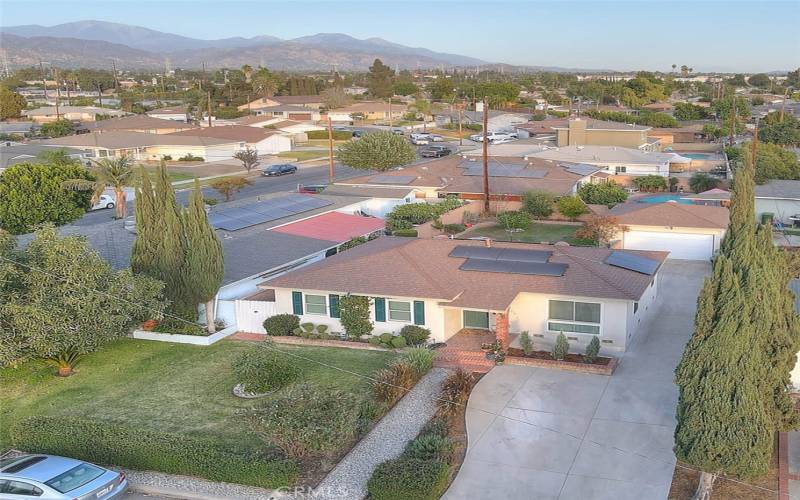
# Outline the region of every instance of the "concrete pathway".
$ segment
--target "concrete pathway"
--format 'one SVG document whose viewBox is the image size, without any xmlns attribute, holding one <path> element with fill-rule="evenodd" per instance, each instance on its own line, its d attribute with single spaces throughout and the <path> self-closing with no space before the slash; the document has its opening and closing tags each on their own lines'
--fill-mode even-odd
<svg viewBox="0 0 800 500">
<path fill-rule="evenodd" d="M 435 400 L 439 396 L 442 382 L 450 372 L 442 368 L 434 368 L 420 380 L 412 390 L 402 398 L 358 444 L 343 458 L 314 491 L 314 499 L 356 500 L 364 498 L 367 493 L 366 485 L 377 465 L 400 455 L 409 441 L 415 438 L 435 412 Z"/>
<path fill-rule="evenodd" d="M 485 376 L 473 391 L 467 412 L 468 452 L 462 468 L 443 498 L 449 500 L 470 498 L 618 500 L 661 499 L 668 495 L 675 462 L 672 450 L 677 389 L 673 382 L 673 373 L 692 330 L 696 298 L 710 264 L 690 261 L 668 261 L 662 273 L 658 303 L 652 311 L 646 311 L 637 337 L 612 377 L 519 366 L 498 366 Z"/>
<path fill-rule="evenodd" d="M 800 498 L 800 432 L 795 431 L 781 434 L 780 439 L 779 457 L 780 459 L 780 499 L 789 498 L 795 499 Z"/>
</svg>

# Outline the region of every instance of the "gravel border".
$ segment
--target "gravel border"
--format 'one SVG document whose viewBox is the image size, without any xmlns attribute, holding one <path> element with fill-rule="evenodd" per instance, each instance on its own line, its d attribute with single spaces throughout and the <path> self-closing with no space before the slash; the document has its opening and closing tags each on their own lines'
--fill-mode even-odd
<svg viewBox="0 0 800 500">
<path fill-rule="evenodd" d="M 129 490 L 145 494 L 180 499 L 205 500 L 219 500 L 240 499 L 271 500 L 285 497 L 279 493 L 271 490 L 228 483 L 216 482 L 198 478 L 147 471 L 139 471 L 123 469 L 129 482 Z"/>
<path fill-rule="evenodd" d="M 403 451 L 408 442 L 414 439 L 433 416 L 436 410 L 435 402 L 441 390 L 441 384 L 451 371 L 444 368 L 433 368 L 401 399 L 353 449 L 349 452 L 314 490 L 314 499 L 349 500 L 363 499 L 367 493 L 367 483 L 377 465 L 385 461 L 398 457 Z"/>
</svg>

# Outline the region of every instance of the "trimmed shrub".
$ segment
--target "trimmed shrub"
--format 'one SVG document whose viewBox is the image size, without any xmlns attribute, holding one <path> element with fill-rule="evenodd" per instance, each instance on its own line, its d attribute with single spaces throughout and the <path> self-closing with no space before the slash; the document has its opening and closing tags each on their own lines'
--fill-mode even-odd
<svg viewBox="0 0 800 500">
<path fill-rule="evenodd" d="M 392 340 L 394 337 L 392 334 L 387 332 L 388 333 L 384 333 L 379 336 L 380 341 L 385 344 L 389 344 Z"/>
<path fill-rule="evenodd" d="M 309 322 L 305 322 L 305 323 L 300 324 L 300 328 L 304 330 L 305 331 L 310 333 L 314 331 L 315 326 L 313 323 Z"/>
<path fill-rule="evenodd" d="M 411 389 L 418 378 L 414 368 L 408 361 L 400 360 L 393 363 L 387 368 L 380 371 L 376 374 L 373 386 L 373 392 L 377 401 L 386 403 L 391 406 L 403 396 Z"/>
<path fill-rule="evenodd" d="M 220 481 L 269 488 L 277 488 L 293 484 L 298 472 L 296 464 L 290 461 L 223 447 L 213 441 L 181 434 L 157 432 L 149 429 L 137 428 L 68 416 L 34 416 L 17 423 L 10 430 L 10 436 L 15 448 L 22 449 L 32 453 L 42 453 L 66 456 L 99 464 L 111 464 L 126 468 L 202 477 L 214 481 Z"/>
<path fill-rule="evenodd" d="M 417 377 L 420 377 L 429 371 L 433 366 L 433 361 L 436 355 L 436 352 L 424 347 L 415 347 L 406 351 L 403 356 L 403 360 L 409 363 L 417 374 Z"/>
<path fill-rule="evenodd" d="M 249 392 L 262 393 L 282 388 L 297 379 L 300 374 L 300 369 L 292 360 L 273 348 L 272 342 L 267 341 L 241 353 L 233 362 L 233 371 L 238 382 L 243 384 L 243 388 Z"/>
<path fill-rule="evenodd" d="M 263 326 L 268 335 L 279 336 L 291 336 L 299 326 L 299 317 L 292 314 L 280 314 L 268 318 L 263 322 Z"/>
<path fill-rule="evenodd" d="M 463 405 L 466 405 L 471 391 L 474 384 L 474 379 L 471 374 L 462 369 L 459 369 L 448 376 L 442 384 L 441 397 L 437 401 L 437 413 L 444 417 L 450 417 L 456 414 Z"/>
<path fill-rule="evenodd" d="M 466 231 L 466 225 L 462 224 L 454 223 L 452 224 L 444 224 L 441 229 L 445 233 L 449 235 L 454 235 Z"/>
<path fill-rule="evenodd" d="M 416 459 L 440 461 L 446 463 L 451 461 L 454 448 L 454 443 L 446 436 L 435 434 L 421 435 L 409 443 L 404 453 L 404 457 Z"/>
<path fill-rule="evenodd" d="M 436 500 L 442 495 L 447 485 L 448 477 L 448 465 L 440 461 L 413 459 L 415 458 L 398 458 L 378 465 L 368 483 L 367 487 L 371 500 Z"/>
<path fill-rule="evenodd" d="M 179 158 L 178 161 L 204 161 L 204 158 L 199 156 L 195 156 L 190 153 L 188 153 L 184 156 Z"/>
<path fill-rule="evenodd" d="M 404 337 L 400 336 L 394 336 L 389 342 L 392 348 L 402 348 L 406 346 L 406 340 Z"/>
<path fill-rule="evenodd" d="M 584 202 L 577 196 L 565 196 L 560 198 L 557 204 L 558 210 L 561 214 L 573 220 L 589 211 Z"/>
<path fill-rule="evenodd" d="M 553 196 L 550 192 L 543 190 L 531 190 L 524 194 L 522 202 L 522 209 L 536 219 L 547 218 L 553 213 L 553 208 L 555 201 Z"/>
<path fill-rule="evenodd" d="M 415 325 L 406 325 L 399 332 L 401 336 L 405 338 L 408 345 L 414 346 L 424 344 L 430 336 L 431 332 L 429 329 Z"/>
<path fill-rule="evenodd" d="M 365 296 L 353 295 L 348 294 L 340 297 L 339 302 L 340 321 L 347 335 L 351 339 L 356 339 L 371 333 L 373 329 L 373 324 L 370 318 L 370 305 L 371 299 Z"/>
<path fill-rule="evenodd" d="M 552 355 L 553 359 L 558 360 L 563 360 L 568 353 L 569 349 L 569 344 L 566 337 L 563 333 L 559 333 L 557 337 L 556 342 L 552 350 Z"/>
<path fill-rule="evenodd" d="M 529 334 L 527 331 L 523 331 L 520 335 L 520 344 L 523 351 L 526 355 L 530 355 L 533 351 L 534 346 Z"/>
<path fill-rule="evenodd" d="M 381 341 L 379 337 L 377 336 L 372 336 L 368 338 L 368 343 L 372 345 L 379 346 L 381 345 Z"/>
<path fill-rule="evenodd" d="M 590 342 L 587 346 L 585 351 L 584 360 L 585 362 L 590 364 L 595 362 L 599 354 L 600 347 L 600 343 L 598 337 L 593 337 Z"/>
<path fill-rule="evenodd" d="M 396 230 L 392 232 L 393 237 L 394 236 L 403 237 L 417 237 L 419 232 L 415 229 L 399 229 L 401 230 Z"/>
<path fill-rule="evenodd" d="M 348 140 L 352 139 L 353 135 L 352 131 L 334 130 L 332 133 L 332 138 L 335 140 Z M 328 140 L 328 130 L 316 130 L 306 132 L 308 139 L 321 139 Z"/>
<path fill-rule="evenodd" d="M 612 181 L 599 184 L 588 183 L 583 185 L 579 188 L 578 193 L 581 198 L 585 203 L 612 206 L 625 201 L 628 197 L 627 191 L 621 186 Z"/>
<path fill-rule="evenodd" d="M 250 420 L 257 433 L 268 443 L 277 445 L 291 458 L 300 458 L 320 456 L 330 456 L 352 441 L 358 433 L 358 423 L 361 406 L 359 399 L 351 393 L 319 387 L 309 384 L 298 384 L 251 410 L 249 414 Z"/>
<path fill-rule="evenodd" d="M 519 231 L 524 230 L 530 227 L 532 221 L 530 216 L 527 212 L 519 211 L 505 211 L 498 214 L 496 218 L 498 224 L 508 230 L 512 230 Z"/>
<path fill-rule="evenodd" d="M 316 326 L 316 331 L 320 334 L 326 334 L 329 326 L 320 324 Z"/>
<path fill-rule="evenodd" d="M 436 416 L 425 424 L 420 434 L 421 435 L 436 435 L 442 437 L 448 436 L 449 432 L 449 425 L 446 419 Z"/>
</svg>

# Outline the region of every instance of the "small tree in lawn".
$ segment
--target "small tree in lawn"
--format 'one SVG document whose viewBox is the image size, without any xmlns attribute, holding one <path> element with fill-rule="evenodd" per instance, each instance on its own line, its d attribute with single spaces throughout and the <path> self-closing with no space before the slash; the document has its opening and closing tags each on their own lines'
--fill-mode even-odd
<svg viewBox="0 0 800 500">
<path fill-rule="evenodd" d="M 575 220 L 582 215 L 588 213 L 588 208 L 584 202 L 577 196 L 565 196 L 560 198 L 557 204 L 558 211 L 563 215 L 567 217 L 571 220 Z"/>
<path fill-rule="evenodd" d="M 510 235 L 513 242 L 513 233 L 517 232 L 521 232 L 529 228 L 531 224 L 531 218 L 526 212 L 518 211 L 507 211 L 497 214 L 497 223 L 504 228 Z"/>
<path fill-rule="evenodd" d="M 366 296 L 352 295 L 340 296 L 339 303 L 340 320 L 348 337 L 354 340 L 371 333 L 373 329 L 373 324 L 370 318 L 370 298 Z"/>
<path fill-rule="evenodd" d="M 598 245 L 607 246 L 617 235 L 630 229 L 626 226 L 619 224 L 617 218 L 612 216 L 602 216 L 592 215 L 576 233 L 577 238 L 595 241 Z"/>
<path fill-rule="evenodd" d="M 716 188 L 718 184 L 718 180 L 706 173 L 697 171 L 689 178 L 689 185 L 693 192 L 698 193 L 704 192 Z"/>
<path fill-rule="evenodd" d="M 243 166 L 248 173 L 258 164 L 258 151 L 248 146 L 245 150 L 241 150 L 234 154 L 234 158 L 235 158 L 242 162 Z"/>
<path fill-rule="evenodd" d="M 531 190 L 524 194 L 522 202 L 522 209 L 536 219 L 548 218 L 553 212 L 553 207 L 555 202 L 554 197 L 550 192 L 543 190 Z"/>
<path fill-rule="evenodd" d="M 249 180 L 243 177 L 233 176 L 235 177 L 224 177 L 211 182 L 210 186 L 222 195 L 226 202 L 231 200 L 235 194 L 245 187 L 253 184 Z"/>
<path fill-rule="evenodd" d="M 632 182 L 639 190 L 647 192 L 657 192 L 666 190 L 668 186 L 667 181 L 664 177 L 656 175 L 645 175 L 647 176 L 635 177 Z"/>
<path fill-rule="evenodd" d="M 385 171 L 390 169 L 408 164 L 416 160 L 416 150 L 405 138 L 387 131 L 366 133 L 361 139 L 354 141 L 348 141 L 338 147 L 337 158 L 344 164 L 357 169 Z"/>
</svg>

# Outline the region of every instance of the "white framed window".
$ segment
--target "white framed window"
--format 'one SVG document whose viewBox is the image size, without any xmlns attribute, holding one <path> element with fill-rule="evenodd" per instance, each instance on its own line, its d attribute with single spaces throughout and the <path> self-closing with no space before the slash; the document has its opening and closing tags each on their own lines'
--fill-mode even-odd
<svg viewBox="0 0 800 500">
<path fill-rule="evenodd" d="M 305 299 L 306 313 L 309 314 L 323 315 L 327 315 L 327 300 L 326 296 L 322 295 L 318 295 L 304 294 Z"/>
<path fill-rule="evenodd" d="M 463 310 L 463 324 L 464 328 L 483 329 L 489 329 L 489 313 L 485 311 Z"/>
<path fill-rule="evenodd" d="M 393 321 L 406 322 L 410 323 L 412 319 L 411 306 L 411 302 L 388 300 L 389 320 Z"/>
<path fill-rule="evenodd" d="M 571 333 L 579 333 L 599 335 L 600 331 L 601 313 L 601 304 L 559 300 L 549 300 L 548 331 Z"/>
</svg>

